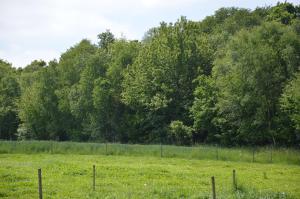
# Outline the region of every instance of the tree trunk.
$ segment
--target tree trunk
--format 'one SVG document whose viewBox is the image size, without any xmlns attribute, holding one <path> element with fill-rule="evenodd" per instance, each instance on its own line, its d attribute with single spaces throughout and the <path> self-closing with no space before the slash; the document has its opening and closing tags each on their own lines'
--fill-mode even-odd
<svg viewBox="0 0 300 199">
<path fill-rule="evenodd" d="M 274 146 L 276 145 L 276 141 L 275 138 L 274 133 L 271 129 L 272 124 L 270 123 L 272 122 L 271 119 L 272 119 L 271 116 L 272 118 L 271 113 L 270 106 L 270 102 L 269 100 L 267 104 L 268 104 L 267 112 L 268 110 L 268 118 L 267 116 L 268 124 L 268 133 L 270 133 L 272 138 L 272 141 Z"/>
</svg>

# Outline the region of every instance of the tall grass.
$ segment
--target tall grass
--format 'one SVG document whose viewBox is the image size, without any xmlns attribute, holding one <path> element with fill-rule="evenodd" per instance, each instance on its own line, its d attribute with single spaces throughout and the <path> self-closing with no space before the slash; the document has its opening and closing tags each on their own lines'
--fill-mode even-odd
<svg viewBox="0 0 300 199">
<path fill-rule="evenodd" d="M 64 154 L 114 155 L 139 156 L 153 156 L 160 157 L 162 152 L 162 157 L 168 157 L 192 159 L 197 159 L 218 160 L 229 161 L 248 162 L 267 163 L 300 164 L 300 151 L 295 149 L 281 148 L 271 149 L 273 148 L 266 147 L 251 149 L 253 148 L 229 148 L 206 145 L 201 145 L 190 147 L 166 145 L 161 146 L 157 145 L 124 144 L 108 143 L 90 143 L 68 142 L 44 141 L 0 141 L 0 154 L 10 153 L 33 154 L 37 153 Z"/>
</svg>

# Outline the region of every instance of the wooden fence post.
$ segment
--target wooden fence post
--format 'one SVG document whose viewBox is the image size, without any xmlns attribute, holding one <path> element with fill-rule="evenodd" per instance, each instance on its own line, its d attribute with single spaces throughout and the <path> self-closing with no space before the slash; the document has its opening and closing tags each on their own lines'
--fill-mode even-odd
<svg viewBox="0 0 300 199">
<path fill-rule="evenodd" d="M 271 164 L 273 161 L 273 156 L 272 158 L 273 152 L 273 146 L 271 146 L 270 158 Z"/>
<path fill-rule="evenodd" d="M 264 173 L 263 171 L 264 179 L 267 179 L 267 175 L 265 171 Z"/>
<path fill-rule="evenodd" d="M 93 165 L 93 189 L 95 192 L 95 173 L 96 173 L 95 169 L 95 165 Z"/>
<path fill-rule="evenodd" d="M 107 142 L 106 140 L 105 147 L 106 155 L 108 155 L 108 149 Z"/>
<path fill-rule="evenodd" d="M 219 160 L 218 145 L 216 145 L 216 159 Z"/>
<path fill-rule="evenodd" d="M 163 152 L 162 143 L 160 143 L 160 157 L 163 157 Z"/>
<path fill-rule="evenodd" d="M 51 154 L 53 154 L 53 141 L 52 140 L 50 141 L 51 145 Z"/>
<path fill-rule="evenodd" d="M 215 186 L 215 180 L 214 176 L 211 177 L 212 183 L 212 198 L 215 199 L 216 199 L 216 195 Z"/>
<path fill-rule="evenodd" d="M 235 192 L 237 189 L 237 185 L 236 176 L 236 172 L 237 171 L 233 170 L 233 185 Z"/>
<path fill-rule="evenodd" d="M 39 195 L 39 199 L 42 199 L 43 198 L 42 194 L 43 196 L 42 191 L 42 177 L 41 168 L 39 168 L 38 171 L 38 183 Z"/>
</svg>

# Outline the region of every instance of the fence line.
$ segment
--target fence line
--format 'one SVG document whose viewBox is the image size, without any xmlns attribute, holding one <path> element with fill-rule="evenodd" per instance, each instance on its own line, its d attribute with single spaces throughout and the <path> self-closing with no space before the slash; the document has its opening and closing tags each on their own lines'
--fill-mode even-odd
<svg viewBox="0 0 300 199">
<path fill-rule="evenodd" d="M 43 197 L 43 190 L 42 181 L 45 181 L 43 180 L 42 179 L 42 170 L 40 167 L 38 170 L 38 191 L 39 199 L 42 199 Z M 215 176 L 212 176 L 211 179 L 211 195 L 213 199 L 216 199 L 218 194 L 217 193 L 217 185 Z M 96 165 L 92 165 L 92 184 L 91 191 L 92 189 L 95 193 L 97 191 L 96 186 Z M 232 172 L 232 178 L 233 182 L 232 184 L 232 188 L 234 191 L 238 191 L 237 180 L 236 173 L 237 173 L 235 169 L 233 169 Z M 263 172 L 264 178 L 267 179 L 267 175 L 266 172 Z M 83 177 L 87 176 L 85 177 L 89 178 L 89 173 L 86 173 L 88 174 L 81 176 Z M 243 184 L 243 187 L 249 186 L 250 185 Z M 49 182 L 47 183 L 46 181 L 46 186 L 49 186 Z M 45 194 L 47 194 L 47 187 L 46 190 Z M 202 193 L 206 193 L 207 195 L 207 191 Z M 50 179 L 48 178 L 47 178 L 48 180 Z M 72 186 L 71 183 L 70 185 Z M 201 194 L 200 192 L 199 194 Z"/>
<path fill-rule="evenodd" d="M 39 199 L 43 199 L 42 179 L 42 170 L 40 167 L 38 170 L 38 189 Z M 92 187 L 93 191 L 96 191 L 96 165 L 93 165 L 92 170 Z M 215 177 L 213 176 L 211 177 L 212 189 L 212 199 L 216 199 L 216 188 Z M 235 190 L 237 190 L 236 186 L 236 181 L 235 170 L 233 170 L 233 186 Z"/>
<path fill-rule="evenodd" d="M 0 153 L 44 153 L 57 154 L 55 153 L 64 154 L 86 154 L 93 155 L 91 154 L 100 155 L 120 155 L 139 156 L 174 157 L 192 159 L 208 159 L 232 161 L 243 162 L 268 163 L 284 163 L 300 165 L 300 151 L 291 149 L 274 149 L 273 147 L 263 148 L 225 148 L 218 146 L 205 145 L 191 146 L 185 146 L 163 145 L 162 143 L 158 145 L 140 145 L 136 144 L 132 145 L 128 144 L 100 143 L 87 143 L 65 142 L 43 141 L 24 141 L 19 142 L 15 141 L 0 141 Z"/>
</svg>

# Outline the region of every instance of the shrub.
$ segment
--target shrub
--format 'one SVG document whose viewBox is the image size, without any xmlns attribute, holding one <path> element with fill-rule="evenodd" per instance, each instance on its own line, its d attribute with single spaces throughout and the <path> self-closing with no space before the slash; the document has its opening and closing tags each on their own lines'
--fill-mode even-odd
<svg viewBox="0 0 300 199">
<path fill-rule="evenodd" d="M 172 121 L 169 126 L 169 134 L 171 137 L 171 138 L 175 139 L 177 144 L 182 145 L 190 145 L 192 142 L 192 134 L 193 130 L 191 127 L 184 125 L 182 121 L 175 120 L 177 121 Z"/>
</svg>

